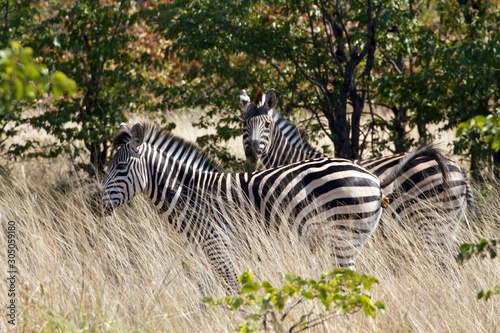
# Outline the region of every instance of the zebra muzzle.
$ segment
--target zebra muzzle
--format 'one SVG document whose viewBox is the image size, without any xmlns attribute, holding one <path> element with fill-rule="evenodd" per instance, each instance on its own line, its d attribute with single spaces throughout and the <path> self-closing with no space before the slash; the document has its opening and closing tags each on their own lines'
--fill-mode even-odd
<svg viewBox="0 0 500 333">
<path fill-rule="evenodd" d="M 112 215 L 112 214 L 114 210 L 114 206 L 109 204 L 105 204 L 103 207 L 103 214 L 104 216 L 108 216 Z"/>
</svg>

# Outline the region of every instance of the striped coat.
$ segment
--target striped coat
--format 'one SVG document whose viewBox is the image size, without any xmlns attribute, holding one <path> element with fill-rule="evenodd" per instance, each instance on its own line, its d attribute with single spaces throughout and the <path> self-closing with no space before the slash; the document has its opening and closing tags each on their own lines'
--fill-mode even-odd
<svg viewBox="0 0 500 333">
<path fill-rule="evenodd" d="M 471 188 L 459 166 L 452 160 L 444 157 L 433 147 L 425 146 L 410 154 L 406 153 L 384 157 L 353 161 L 365 167 L 383 180 L 405 159 L 411 156 L 412 160 L 407 166 L 403 173 L 390 184 L 382 189 L 384 195 L 390 199 L 389 211 L 398 224 L 403 225 L 410 223 L 421 233 L 429 247 L 436 252 L 456 244 L 455 232 L 465 212 L 465 206 L 474 216 L 474 202 Z M 266 95 L 259 91 L 253 103 L 249 103 L 249 99 L 244 99 L 243 105 L 245 113 L 243 135 L 243 141 L 247 163 L 254 165 L 261 165 L 266 168 L 273 167 L 315 157 L 324 157 L 325 155 L 310 145 L 300 131 L 293 125 L 280 116 L 275 110 L 277 99 L 275 92 L 271 90 Z M 435 215 L 436 211 L 446 218 L 444 222 L 436 222 Z"/>
<path fill-rule="evenodd" d="M 269 169 L 254 173 L 224 173 L 216 171 L 214 164 L 195 146 L 155 127 L 136 124 L 130 129 L 123 124 L 115 138 L 115 151 L 102 181 L 103 199 L 107 212 L 111 211 L 141 193 L 147 195 L 159 211 L 165 214 L 172 227 L 188 241 L 198 244 L 208 257 L 214 269 L 232 291 L 237 291 L 236 267 L 233 257 L 228 249 L 230 236 L 237 237 L 235 223 L 243 224 L 255 213 L 267 227 L 278 227 L 286 223 L 301 238 L 309 240 L 323 239 L 331 252 L 334 264 L 344 267 L 354 268 L 355 258 L 377 226 L 382 212 L 382 195 L 379 179 L 362 167 L 347 160 L 325 157 Z"/>
</svg>

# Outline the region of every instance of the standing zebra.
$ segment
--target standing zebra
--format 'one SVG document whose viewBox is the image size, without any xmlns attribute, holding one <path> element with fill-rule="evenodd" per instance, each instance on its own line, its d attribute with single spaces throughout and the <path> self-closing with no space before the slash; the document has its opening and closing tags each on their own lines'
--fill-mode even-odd
<svg viewBox="0 0 500 333">
<path fill-rule="evenodd" d="M 144 193 L 150 198 L 158 210 L 166 215 L 173 228 L 190 241 L 200 245 L 219 276 L 223 278 L 232 291 L 236 291 L 238 286 L 235 265 L 228 249 L 227 233 L 235 232 L 234 221 L 243 220 L 249 206 L 262 217 L 267 227 L 287 224 L 302 238 L 325 239 L 335 261 L 339 266 L 354 268 L 355 258 L 378 224 L 381 215 L 382 195 L 379 179 L 364 168 L 347 160 L 335 158 L 320 158 L 253 173 L 218 173 L 212 163 L 197 147 L 179 138 L 150 125 L 144 126 L 137 124 L 130 129 L 122 123 L 114 141 L 114 153 L 102 182 L 104 207 L 107 213 L 130 200 L 137 194 Z"/>
<path fill-rule="evenodd" d="M 403 225 L 403 218 L 409 218 L 423 236 L 428 246 L 434 253 L 455 245 L 455 234 L 458 223 L 464 214 L 464 207 L 466 203 L 470 213 L 474 214 L 474 203 L 471 189 L 460 167 L 453 161 L 444 157 L 433 147 L 428 146 L 420 148 L 411 154 L 404 153 L 385 157 L 353 161 L 365 167 L 383 180 L 399 165 L 402 160 L 411 157 L 412 160 L 402 175 L 386 187 L 382 188 L 384 195 L 390 199 L 389 212 L 399 225 Z M 324 157 L 325 155 L 311 146 L 296 127 L 281 117 L 275 110 L 278 100 L 275 92 L 271 90 L 266 95 L 259 91 L 253 103 L 248 103 L 249 99 L 240 97 L 245 112 L 243 138 L 245 153 L 248 163 L 254 165 L 262 164 L 266 168 L 282 165 L 312 158 Z M 441 222 L 430 220 L 436 210 L 448 217 Z"/>
</svg>

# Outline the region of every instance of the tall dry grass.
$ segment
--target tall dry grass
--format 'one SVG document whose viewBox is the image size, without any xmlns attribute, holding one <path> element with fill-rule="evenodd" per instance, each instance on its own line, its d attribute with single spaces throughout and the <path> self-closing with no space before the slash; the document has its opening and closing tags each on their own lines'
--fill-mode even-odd
<svg viewBox="0 0 500 333">
<path fill-rule="evenodd" d="M 4 314 L 0 322 L 0 332 L 7 329 L 23 332 L 231 332 L 243 318 L 242 313 L 232 313 L 221 308 L 210 309 L 200 302 L 204 295 L 221 296 L 227 292 L 214 275 L 207 260 L 200 250 L 181 239 L 143 197 L 135 198 L 132 203 L 119 209 L 110 217 L 95 217 L 89 195 L 96 189 L 85 177 L 72 172 L 64 157 L 54 161 L 16 163 L 11 172 L 0 177 L 0 208 L 2 229 L 10 219 L 16 222 L 18 279 L 16 283 L 17 319 L 15 328 L 7 324 Z M 472 260 L 459 267 L 450 256 L 448 269 L 444 271 L 437 265 L 420 238 L 410 229 L 395 228 L 388 240 L 376 233 L 358 258 L 358 271 L 378 277 L 379 283 L 372 290 L 373 298 L 385 302 L 386 313 L 369 320 L 359 313 L 346 318 L 339 316 L 312 330 L 322 332 L 500 332 L 500 299 L 497 295 L 488 301 L 476 300 L 476 293 L 500 280 L 500 265 L 498 260 Z M 279 285 L 286 273 L 317 278 L 321 270 L 331 268 L 328 255 L 321 250 L 312 253 L 307 245 L 286 233 L 269 233 L 263 230 L 257 218 L 243 222 L 248 243 L 238 242 L 235 249 L 239 270 L 251 269 L 258 280 L 267 279 Z M 500 237 L 500 196 L 485 197 L 476 193 L 477 208 L 481 219 L 470 228 L 462 225 L 458 234 L 460 242 L 477 240 L 481 237 Z M 0 268 L 6 273 L 6 238 L 4 232 L 0 238 Z M 0 290 L 0 304 L 4 310 L 8 300 L 6 289 Z"/>
</svg>

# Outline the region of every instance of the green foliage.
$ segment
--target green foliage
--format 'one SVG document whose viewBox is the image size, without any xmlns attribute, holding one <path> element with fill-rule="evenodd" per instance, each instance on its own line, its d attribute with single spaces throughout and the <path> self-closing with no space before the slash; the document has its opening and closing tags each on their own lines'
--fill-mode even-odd
<svg viewBox="0 0 500 333">
<path fill-rule="evenodd" d="M 463 262 L 468 260 L 474 256 L 478 256 L 481 258 L 485 258 L 488 254 L 491 260 L 497 257 L 498 246 L 500 245 L 500 240 L 495 240 L 493 239 L 489 240 L 485 239 L 481 239 L 479 243 L 468 243 L 462 244 L 459 248 L 459 253 L 456 258 L 459 263 L 463 263 Z"/>
<path fill-rule="evenodd" d="M 500 243 L 500 239 L 492 239 L 488 240 L 486 239 L 482 239 L 477 243 L 468 243 L 462 244 L 459 248 L 459 252 L 456 258 L 457 262 L 462 263 L 476 256 L 482 259 L 488 257 L 491 259 L 495 259 L 498 254 Z M 488 300 L 492 295 L 500 293 L 500 284 L 498 284 L 490 289 L 485 289 L 480 291 L 477 295 L 477 299 L 483 299 Z"/>
<path fill-rule="evenodd" d="M 500 14 L 491 2 L 483 2 L 479 9 L 469 3 L 450 0 L 419 3 L 404 1 L 331 2 L 315 1 L 274 1 L 263 3 L 259 1 L 195 1 L 182 0 L 152 9 L 148 15 L 158 32 L 173 40 L 167 55 L 180 59 L 189 69 L 182 74 L 177 87 L 161 92 L 170 101 L 190 106 L 214 106 L 215 125 L 219 118 L 234 118 L 226 126 L 236 135 L 240 125 L 235 118 L 239 110 L 238 95 L 244 87 L 252 94 L 259 88 L 275 88 L 280 94 L 280 111 L 285 115 L 302 108 L 316 115 L 310 119 L 322 126 L 303 125 L 308 129 L 319 128 L 335 143 L 336 154 L 343 156 L 345 147 L 351 147 L 348 158 L 362 152 L 368 139 L 373 140 L 372 150 L 374 154 L 387 148 L 397 151 L 405 151 L 417 141 L 426 141 L 436 135 L 428 131 L 428 124 L 441 124 L 444 129 L 450 129 L 473 116 L 486 115 L 498 106 L 499 95 L 497 55 L 500 41 L 495 31 Z M 457 141 L 455 153 L 472 153 L 479 160 L 487 157 L 475 139 Z M 365 99 L 382 108 L 373 108 L 372 121 L 362 128 L 359 118 Z M 417 140 L 408 137 L 409 129 L 417 128 L 419 136 Z M 348 118 L 344 108 L 348 103 L 352 108 L 352 116 Z M 368 47 L 372 32 L 375 36 L 374 50 Z M 207 138 L 203 143 L 209 145 L 221 138 Z M 388 133 L 388 139 L 383 139 L 381 131 Z M 310 135 L 314 141 L 317 135 Z"/>
<path fill-rule="evenodd" d="M 36 0 L 0 0 L 0 7 L 2 20 L 0 20 L 0 25 L 1 29 L 0 36 L 0 49 L 7 48 L 9 47 L 11 41 L 24 41 L 33 25 L 36 25 L 36 19 L 40 13 L 41 8 L 45 7 L 43 4 L 44 1 Z"/>
<path fill-rule="evenodd" d="M 32 104 L 35 99 L 45 97 L 50 92 L 56 98 L 66 95 L 72 97 L 76 97 L 76 84 L 63 73 L 58 70 L 50 74 L 45 65 L 35 62 L 33 55 L 33 50 L 28 47 L 23 48 L 20 43 L 12 41 L 9 48 L 0 50 L 0 137 L 1 141 L 0 148 L 3 148 L 4 140 L 3 135 L 12 136 L 17 133 L 15 128 L 6 130 L 6 127 L 10 122 L 17 123 L 21 121 L 21 107 Z"/>
<path fill-rule="evenodd" d="M 342 152 L 337 149 L 337 154 L 350 156 L 358 151 L 358 121 L 366 96 L 357 92 L 365 85 L 360 84 L 368 75 L 371 62 L 365 59 L 371 57 L 372 36 L 367 38 L 367 22 L 373 19 L 389 1 L 383 1 L 378 7 L 367 9 L 365 3 L 354 2 L 347 5 L 336 5 L 331 2 L 305 1 L 272 1 L 265 4 L 259 1 L 195 1 L 183 0 L 151 9 L 148 21 L 155 24 L 158 31 L 173 41 L 167 52 L 172 57 L 176 55 L 191 67 L 180 80 L 182 84 L 160 93 L 171 96 L 170 100 L 192 106 L 214 105 L 214 117 L 231 118 L 230 128 L 236 136 L 241 125 L 235 116 L 240 116 L 238 97 L 242 88 L 248 88 L 250 94 L 255 94 L 258 88 L 267 89 L 273 87 L 279 91 L 283 114 L 303 108 L 316 114 L 317 118 L 328 123 L 322 127 L 338 148 L 342 146 Z M 346 111 L 348 100 L 354 104 L 357 114 L 350 127 Z M 335 36 L 329 26 L 329 20 L 341 27 Z M 352 126 L 353 146 L 352 154 L 349 150 L 351 142 L 348 138 Z"/>
<path fill-rule="evenodd" d="M 27 122 L 38 129 L 42 129 L 57 139 L 55 143 L 41 145 L 37 139 L 13 146 L 10 153 L 15 156 L 25 153 L 35 156 L 53 157 L 63 152 L 69 153 L 74 157 L 82 155 L 82 148 L 87 150 L 90 155 L 89 172 L 102 172 L 111 143 L 111 139 L 119 124 L 127 120 L 125 116 L 126 111 L 138 112 L 152 109 L 155 103 L 150 92 L 153 86 L 165 84 L 165 72 L 169 70 L 163 64 L 163 58 L 158 55 L 162 42 L 149 34 L 147 27 L 139 15 L 139 9 L 135 7 L 135 2 L 128 1 L 104 2 L 89 0 L 81 0 L 72 2 L 45 2 L 38 13 L 37 22 L 24 28 L 24 40 L 32 49 L 40 51 L 48 68 L 61 71 L 74 78 L 81 92 L 74 99 L 44 100 L 42 106 L 48 111 L 24 118 L 23 122 Z M 60 75 L 56 74 L 53 79 L 54 94 L 58 95 L 64 82 Z M 22 2 L 19 6 L 30 6 L 30 4 Z M 32 12 L 25 10 L 26 15 Z M 26 21 L 32 22 L 26 17 Z"/>
<path fill-rule="evenodd" d="M 500 18 L 499 13 L 492 2 L 481 2 L 484 6 L 479 10 L 472 8 L 470 2 L 452 1 L 431 2 L 420 4 L 398 0 L 389 22 L 394 23 L 387 33 L 380 36 L 377 55 L 377 72 L 374 84 L 377 93 L 373 95 L 373 102 L 391 111 L 392 119 L 376 119 L 375 125 L 379 126 L 389 134 L 389 139 L 377 141 L 385 147 L 395 141 L 396 151 L 406 150 L 413 141 L 406 137 L 409 128 L 417 127 L 420 142 L 436 137 L 426 129 L 429 124 L 439 124 L 445 129 L 455 128 L 458 124 L 476 115 L 487 115 L 498 107 L 499 87 L 497 83 L 499 78 L 497 57 L 500 41 L 492 32 Z M 477 160 L 487 158 L 475 137 L 468 140 L 459 140 L 455 146 L 455 153 L 474 153 Z M 467 19 L 471 13 L 475 18 L 471 21 Z"/>
<path fill-rule="evenodd" d="M 295 1 L 275 0 L 264 3 L 260 1 L 127 1 L 103 2 L 88 0 L 69 2 L 0 0 L 5 9 L 1 45 L 15 38 L 39 53 L 50 72 L 62 71 L 75 80 L 80 90 L 77 98 L 48 101 L 41 106 L 50 111 L 22 120 L 56 137 L 56 143 L 44 147 L 36 140 L 12 147 L 13 156 L 27 151 L 37 156 L 53 156 L 63 151 L 81 156 L 82 141 L 90 154 L 90 164 L 100 171 L 107 156 L 111 137 L 120 122 L 125 121 L 126 111 L 139 112 L 146 110 L 198 107 L 207 112 L 196 126 L 216 126 L 218 133 L 200 138 L 197 142 L 226 165 L 237 166 L 240 162 L 219 146 L 223 142 L 241 135 L 239 95 L 243 87 L 252 95 L 259 89 L 275 88 L 280 94 L 280 112 L 286 116 L 304 109 L 313 114 L 302 126 L 311 133 L 310 138 L 317 142 L 320 131 L 333 141 L 336 155 L 355 158 L 366 150 L 368 141 L 372 141 L 371 152 L 376 155 L 386 148 L 396 151 L 406 150 L 417 141 L 424 141 L 434 136 L 426 127 L 432 123 L 451 129 L 473 117 L 494 114 L 498 111 L 500 80 L 498 62 L 500 35 L 496 33 L 500 15 L 493 2 L 470 2 L 450 0 L 418 2 L 380 0 L 356 2 Z M 491 152 L 482 146 L 491 136 L 464 130 L 455 145 L 454 153 L 471 154 L 473 164 L 486 159 Z M 366 111 L 365 102 L 381 108 L 371 108 L 371 120 L 365 126 L 361 122 L 361 114 Z M 54 94 L 59 94 L 59 75 L 54 75 Z M 418 129 L 418 139 L 408 138 L 409 129 Z M 494 133 L 491 142 L 497 147 Z"/>
<path fill-rule="evenodd" d="M 491 114 L 487 116 L 479 115 L 459 124 L 457 132 L 457 137 L 464 136 L 470 137 L 472 132 L 478 133 L 481 140 L 483 144 L 490 146 L 494 151 L 499 152 L 500 150 L 500 109 L 498 109 L 496 114 Z"/>
<path fill-rule="evenodd" d="M 496 5 L 490 1 L 481 2 L 481 6 L 477 6 L 469 2 L 441 1 L 437 8 L 438 15 L 443 23 L 439 32 L 440 36 L 439 51 L 436 58 L 436 73 L 440 78 L 440 84 L 445 87 L 447 93 L 438 96 L 442 104 L 446 109 L 446 129 L 455 128 L 461 123 L 476 116 L 494 114 L 499 107 L 500 97 L 498 54 L 500 38 L 495 32 L 500 21 L 500 13 Z M 471 161 L 471 170 L 476 177 L 481 163 L 487 161 L 492 151 L 485 148 L 478 135 L 461 136 L 455 143 L 454 154 L 467 153 Z"/>
<path fill-rule="evenodd" d="M 286 274 L 284 284 L 280 287 L 275 287 L 265 280 L 260 284 L 254 280 L 252 273 L 248 270 L 238 277 L 241 287 L 241 296 L 227 296 L 221 299 L 205 298 L 203 301 L 211 306 L 227 306 L 231 310 L 238 310 L 244 308 L 251 313 L 245 316 L 247 320 L 239 325 L 239 332 L 248 332 L 257 331 L 259 324 L 265 330 L 269 329 L 279 332 L 287 331 L 292 332 L 300 332 L 318 325 L 339 314 L 350 314 L 363 310 L 365 317 L 376 317 L 377 310 L 384 312 L 384 305 L 381 301 L 372 302 L 371 297 L 367 294 L 371 289 L 372 285 L 377 282 L 376 278 L 360 274 L 347 269 L 336 268 L 331 271 L 322 273 L 319 280 L 307 279 L 292 275 Z M 319 300 L 323 310 L 318 313 L 313 312 L 293 315 L 291 311 L 303 302 L 311 303 Z"/>
</svg>

